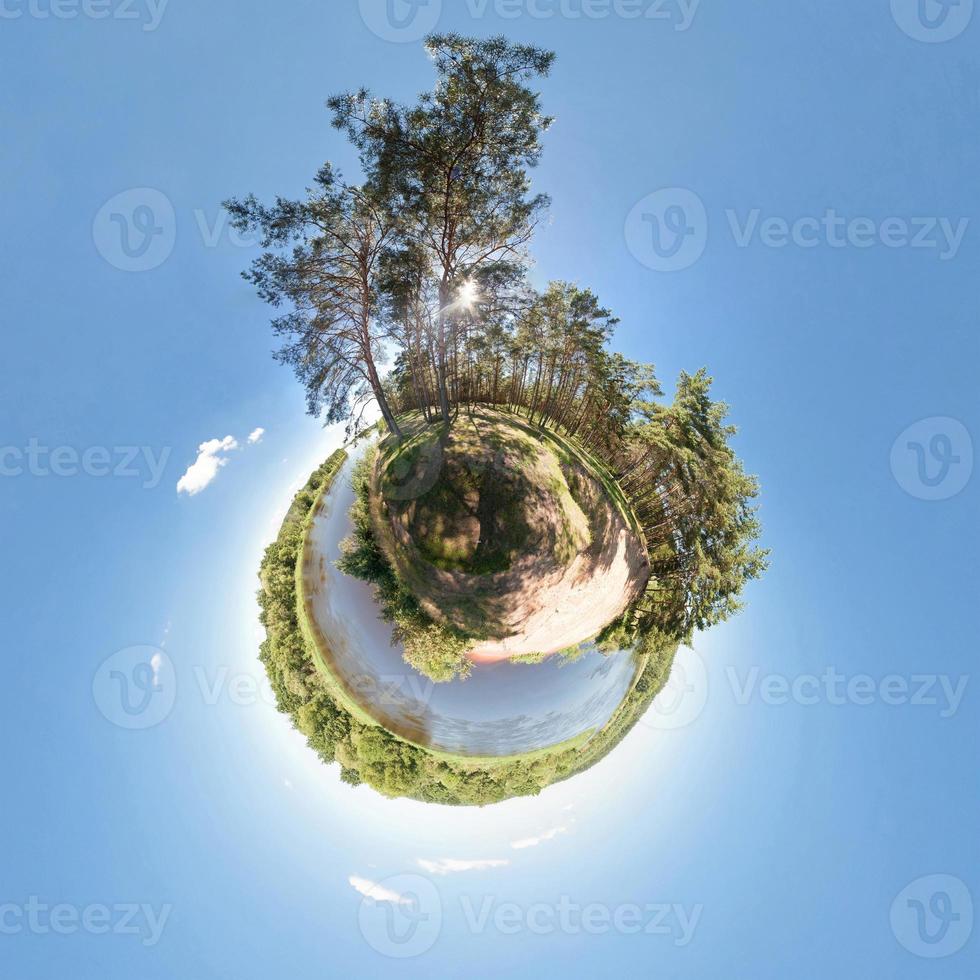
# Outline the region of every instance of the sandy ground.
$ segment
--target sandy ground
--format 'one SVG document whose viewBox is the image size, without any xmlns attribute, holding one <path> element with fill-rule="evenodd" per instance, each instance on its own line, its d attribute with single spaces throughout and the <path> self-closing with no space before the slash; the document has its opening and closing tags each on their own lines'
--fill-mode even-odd
<svg viewBox="0 0 980 980">
<path fill-rule="evenodd" d="M 568 567 L 541 580 L 528 582 L 514 594 L 518 597 L 507 623 L 514 628 L 514 635 L 503 639 L 480 642 L 468 654 L 474 662 L 494 662 L 529 653 L 554 653 L 589 639 L 622 613 L 639 594 L 647 581 L 648 567 L 642 545 L 610 503 L 608 507 L 610 519 L 597 556 L 591 548 L 589 553 L 579 554 Z"/>
</svg>

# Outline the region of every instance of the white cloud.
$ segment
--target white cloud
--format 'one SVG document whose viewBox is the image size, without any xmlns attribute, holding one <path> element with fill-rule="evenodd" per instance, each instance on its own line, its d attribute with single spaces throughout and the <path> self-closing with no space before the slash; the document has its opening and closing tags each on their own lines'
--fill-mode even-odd
<svg viewBox="0 0 980 980">
<path fill-rule="evenodd" d="M 192 496 L 204 490 L 216 477 L 220 468 L 227 463 L 227 457 L 219 455 L 239 448 L 238 441 L 231 436 L 227 436 L 223 439 L 211 439 L 201 444 L 195 462 L 190 466 L 177 483 L 177 493 L 186 493 Z"/>
<path fill-rule="evenodd" d="M 398 905 L 405 904 L 411 904 L 411 899 L 381 885 L 361 877 L 351 875 L 348 880 L 352 887 L 362 895 L 377 902 L 385 902 Z"/>
<path fill-rule="evenodd" d="M 545 831 L 541 834 L 537 836 L 526 838 L 511 842 L 511 847 L 515 849 L 522 849 L 536 846 L 545 841 L 552 839 L 561 833 L 566 832 L 568 827 L 562 826 L 557 826 Z"/>
<path fill-rule="evenodd" d="M 419 858 L 417 861 L 418 865 L 431 874 L 441 875 L 506 866 L 510 864 L 510 859 L 454 859 L 448 858 L 432 860 Z"/>
<path fill-rule="evenodd" d="M 265 429 L 261 427 L 256 427 L 249 435 L 247 439 L 248 444 L 256 444 L 260 442 L 265 433 Z"/>
<path fill-rule="evenodd" d="M 150 662 L 153 678 L 153 687 L 159 687 L 160 685 L 159 677 L 162 664 L 162 658 L 160 653 L 154 653 L 151 657 Z"/>
</svg>

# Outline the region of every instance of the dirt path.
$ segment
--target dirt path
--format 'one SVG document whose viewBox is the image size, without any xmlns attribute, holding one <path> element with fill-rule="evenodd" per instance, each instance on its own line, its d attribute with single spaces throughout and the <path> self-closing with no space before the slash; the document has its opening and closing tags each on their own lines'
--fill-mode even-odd
<svg viewBox="0 0 980 980">
<path fill-rule="evenodd" d="M 550 654 L 566 649 L 592 637 L 623 612 L 644 588 L 648 573 L 647 558 L 640 542 L 611 504 L 606 504 L 608 521 L 599 547 L 578 555 L 569 566 L 559 572 L 538 580 L 531 574 L 520 590 L 509 620 L 516 627 L 514 635 L 502 639 L 479 642 L 470 652 L 470 658 L 477 663 L 490 663 L 532 653 Z"/>
</svg>

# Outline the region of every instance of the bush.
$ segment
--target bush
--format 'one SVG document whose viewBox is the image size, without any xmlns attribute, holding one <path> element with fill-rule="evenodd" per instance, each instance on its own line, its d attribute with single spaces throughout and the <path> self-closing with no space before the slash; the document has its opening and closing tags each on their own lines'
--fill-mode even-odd
<svg viewBox="0 0 980 980">
<path fill-rule="evenodd" d="M 404 645 L 404 659 L 411 666 L 435 682 L 445 682 L 471 674 L 472 665 L 466 654 L 471 641 L 452 628 L 435 622 L 424 610 L 409 590 L 403 586 L 378 543 L 370 520 L 370 472 L 375 453 L 367 453 L 356 465 L 353 477 L 355 502 L 351 510 L 353 535 L 342 543 L 342 555 L 336 565 L 342 572 L 373 584 L 383 619 L 393 625 L 393 640 Z"/>
</svg>

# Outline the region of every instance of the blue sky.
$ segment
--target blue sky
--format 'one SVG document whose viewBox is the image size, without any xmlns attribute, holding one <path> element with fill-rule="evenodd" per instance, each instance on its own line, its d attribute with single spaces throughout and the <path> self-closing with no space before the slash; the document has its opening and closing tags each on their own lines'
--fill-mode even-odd
<svg viewBox="0 0 980 980">
<path fill-rule="evenodd" d="M 976 652 L 977 532 L 972 440 L 980 429 L 976 274 L 980 257 L 980 15 L 931 0 L 757 4 L 477 0 L 410 7 L 356 2 L 62 3 L 3 0 L 0 25 L 4 290 L 0 430 L 5 759 L 0 868 L 0 973 L 12 977 L 459 975 L 494 976 L 511 969 L 547 975 L 966 977 L 979 965 L 971 902 L 979 899 Z M 404 100 L 432 84 L 430 67 L 414 37 L 436 15 L 440 28 L 540 43 L 559 52 L 543 101 L 556 118 L 534 184 L 553 195 L 552 219 L 534 244 L 537 282 L 560 277 L 591 286 L 621 317 L 619 348 L 656 365 L 668 387 L 679 370 L 708 366 L 741 431 L 737 449 L 760 478 L 771 573 L 749 589 L 747 611 L 695 642 L 664 701 L 602 765 L 541 795 L 478 811 L 385 800 L 323 768 L 261 694 L 254 595 L 258 560 L 293 492 L 341 438 L 305 416 L 299 386 L 271 360 L 267 312 L 237 275 L 254 254 L 223 225 L 218 202 L 232 194 L 298 194 L 326 158 L 356 172 L 322 105 L 327 95 L 362 84 Z M 126 668 L 133 646 L 162 650 L 154 668 L 176 695 L 157 726 L 130 730 L 103 699 L 107 671 Z M 428 915 L 398 960 L 385 955 L 385 916 L 396 922 L 411 891 Z M 211 481 L 191 496 L 176 489 L 202 444 L 228 437 Z"/>
</svg>

